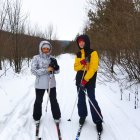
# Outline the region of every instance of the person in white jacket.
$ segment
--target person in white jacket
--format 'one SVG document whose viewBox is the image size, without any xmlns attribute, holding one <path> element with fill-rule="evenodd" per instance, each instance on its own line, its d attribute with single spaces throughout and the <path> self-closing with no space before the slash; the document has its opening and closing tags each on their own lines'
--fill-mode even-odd
<svg viewBox="0 0 140 140">
<path fill-rule="evenodd" d="M 31 66 L 31 70 L 32 74 L 36 76 L 35 85 L 35 89 L 36 97 L 33 110 L 33 118 L 35 121 L 39 121 L 42 115 L 42 107 L 43 97 L 46 89 L 48 91 L 50 87 L 50 94 L 49 98 L 50 98 L 51 109 L 54 120 L 60 121 L 59 120 L 61 117 L 61 113 L 58 102 L 57 103 L 56 92 L 56 83 L 54 74 L 60 73 L 59 72 L 59 66 L 56 59 L 51 55 L 50 55 L 52 50 L 52 46 L 49 42 L 45 40 L 46 41 L 41 41 L 39 45 L 39 55 L 35 55 L 32 60 Z M 50 75 L 51 73 L 51 83 L 49 86 Z"/>
</svg>

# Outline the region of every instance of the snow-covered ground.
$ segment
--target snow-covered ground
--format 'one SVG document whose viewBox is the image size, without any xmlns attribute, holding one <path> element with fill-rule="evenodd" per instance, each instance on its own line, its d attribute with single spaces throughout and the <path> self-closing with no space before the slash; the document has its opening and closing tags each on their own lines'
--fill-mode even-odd
<svg viewBox="0 0 140 140">
<path fill-rule="evenodd" d="M 32 117 L 33 106 L 35 98 L 34 86 L 34 82 L 35 78 L 30 72 L 30 68 L 24 66 L 21 74 L 14 74 L 11 68 L 6 72 L 6 76 L 2 76 L 0 79 L 0 140 L 35 140 L 35 126 Z M 121 102 L 120 97 L 120 90 L 117 83 L 106 83 L 106 85 L 100 84 L 97 81 L 96 97 L 101 108 L 104 119 L 104 123 L 103 125 L 104 129 L 102 137 L 102 140 L 140 140 L 140 108 L 134 110 L 134 95 L 131 96 L 131 101 L 128 101 L 128 97 L 126 93 Z M 78 127 L 78 122 L 79 118 L 77 114 L 77 107 L 75 108 L 71 122 L 66 121 L 70 118 L 70 115 L 77 95 L 75 83 L 75 73 L 73 69 L 74 56 L 68 54 L 64 54 L 57 57 L 61 70 L 61 72 L 56 76 L 57 86 L 57 96 L 61 111 L 62 115 L 60 127 L 62 135 L 62 140 L 73 140 L 75 139 Z M 47 91 L 43 101 L 43 113 L 41 121 L 41 131 L 40 136 L 42 136 L 43 140 L 58 140 L 55 125 L 52 116 L 49 103 L 47 114 L 45 110 L 47 98 Z M 96 140 L 97 136 L 95 126 L 92 121 L 90 112 L 90 110 L 84 126 L 81 133 L 80 140 Z M 0 75 L 4 72 L 0 71 Z M 89 110 L 89 105 L 87 101 L 88 108 Z"/>
</svg>

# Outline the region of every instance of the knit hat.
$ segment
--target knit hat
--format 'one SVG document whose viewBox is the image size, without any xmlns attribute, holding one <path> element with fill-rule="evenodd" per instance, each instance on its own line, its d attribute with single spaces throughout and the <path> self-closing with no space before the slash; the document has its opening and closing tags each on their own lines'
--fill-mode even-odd
<svg viewBox="0 0 140 140">
<path fill-rule="evenodd" d="M 43 43 L 42 48 L 46 48 L 50 49 L 50 45 L 48 44 L 44 44 Z"/>
</svg>

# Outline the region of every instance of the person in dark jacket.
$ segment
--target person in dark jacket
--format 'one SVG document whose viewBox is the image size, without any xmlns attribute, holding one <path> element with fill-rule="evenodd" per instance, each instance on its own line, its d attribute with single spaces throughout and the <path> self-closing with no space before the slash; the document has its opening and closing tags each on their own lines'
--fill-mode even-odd
<svg viewBox="0 0 140 140">
<path fill-rule="evenodd" d="M 54 120 L 59 121 L 61 114 L 58 102 L 57 103 L 56 92 L 56 87 L 55 74 L 59 73 L 59 66 L 55 58 L 51 55 L 50 56 L 52 49 L 52 45 L 47 41 L 41 41 L 39 47 L 39 55 L 35 55 L 32 60 L 31 69 L 32 74 L 36 76 L 35 87 L 36 97 L 33 110 L 33 117 L 37 124 L 38 122 L 39 124 L 40 119 L 42 115 L 42 107 L 43 97 L 46 89 L 48 91 L 50 87 L 50 93 L 49 97 L 51 105 L 51 109 Z M 51 75 L 51 81 L 49 86 L 49 84 L 50 77 Z"/>
<path fill-rule="evenodd" d="M 78 47 L 80 50 L 77 54 L 75 60 L 74 66 L 74 70 L 77 72 L 76 77 L 76 83 L 78 94 L 78 113 L 80 118 L 79 121 L 80 124 L 84 124 L 87 114 L 87 108 L 85 96 L 86 91 L 89 99 L 93 104 L 93 105 L 89 102 L 90 106 L 90 109 L 92 117 L 93 122 L 97 125 L 96 126 L 98 132 L 102 132 L 103 127 L 102 125 L 103 119 L 101 111 L 99 106 L 95 97 L 95 92 L 96 82 L 97 72 L 98 68 L 99 60 L 98 56 L 97 51 L 90 49 L 90 41 L 88 36 L 86 35 L 79 35 L 76 40 Z M 92 106 L 94 105 L 94 107 Z"/>
</svg>

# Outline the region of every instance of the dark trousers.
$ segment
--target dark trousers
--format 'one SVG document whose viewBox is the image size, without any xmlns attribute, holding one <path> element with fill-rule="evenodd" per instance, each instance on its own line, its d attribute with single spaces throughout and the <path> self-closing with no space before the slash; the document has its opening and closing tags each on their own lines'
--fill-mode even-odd
<svg viewBox="0 0 140 140">
<path fill-rule="evenodd" d="M 35 121 L 41 120 L 40 119 L 42 115 L 42 106 L 43 98 L 45 91 L 45 89 L 35 89 L 36 95 L 35 104 L 34 102 L 33 117 Z M 59 119 L 61 116 L 61 114 L 58 102 L 57 103 L 56 92 L 56 88 L 54 87 L 55 88 L 51 88 L 50 91 L 50 97 L 49 95 L 50 101 L 52 114 L 54 119 Z"/>
<path fill-rule="evenodd" d="M 77 104 L 78 108 L 78 113 L 80 117 L 86 117 L 88 113 L 87 112 L 86 98 L 85 91 L 81 90 L 80 89 L 78 96 L 78 106 Z M 95 98 L 95 88 L 91 86 L 87 86 L 87 88 L 86 86 L 87 94 L 93 104 L 94 105 L 101 116 L 102 117 L 101 111 L 96 99 Z M 90 109 L 92 117 L 93 122 L 96 124 L 99 122 L 102 122 L 101 118 L 99 116 L 92 105 L 91 104 L 89 101 L 90 107 Z M 77 87 L 77 91 L 79 88 L 80 87 Z"/>
</svg>

